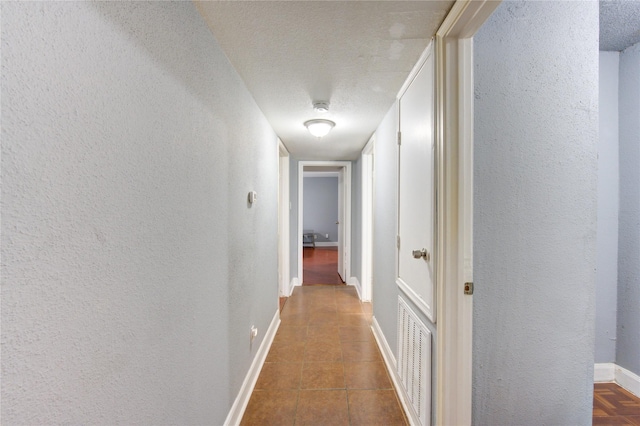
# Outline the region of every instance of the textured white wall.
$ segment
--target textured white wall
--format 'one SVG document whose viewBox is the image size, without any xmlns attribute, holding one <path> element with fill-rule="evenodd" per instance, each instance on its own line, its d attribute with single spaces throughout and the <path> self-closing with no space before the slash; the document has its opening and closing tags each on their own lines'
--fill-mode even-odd
<svg viewBox="0 0 640 426">
<path fill-rule="evenodd" d="M 352 170 L 351 177 L 352 181 L 351 204 L 351 276 L 356 278 L 362 285 L 362 222 L 363 218 L 362 187 L 362 155 L 356 160 L 352 161 Z"/>
<path fill-rule="evenodd" d="M 2 2 L 2 390 L 2 422 L 8 424 L 222 424 L 263 335 L 249 347 L 249 326 L 254 323 L 264 332 L 277 308 L 277 152 L 275 135 L 191 3 L 162 3 Z M 249 208 L 245 199 L 250 189 L 259 192 L 259 204 Z"/>
<path fill-rule="evenodd" d="M 618 74 L 619 52 L 599 52 L 599 132 L 598 155 L 598 213 L 597 246 L 596 305 L 595 363 L 615 362 L 617 294 L 619 184 L 618 123 Z"/>
<path fill-rule="evenodd" d="M 598 109 L 598 2 L 539 2 L 508 1 L 502 3 L 474 39 L 475 65 L 474 278 L 473 422 L 480 425 L 533 424 L 590 424 L 592 413 L 596 246 Z"/>
<path fill-rule="evenodd" d="M 640 44 L 635 44 L 620 53 L 619 95 L 620 133 L 620 179 L 619 248 L 617 338 L 616 363 L 640 376 Z"/>
<path fill-rule="evenodd" d="M 290 275 L 291 279 L 298 278 L 300 281 L 302 277 L 298 277 L 298 247 L 300 243 L 298 239 L 299 238 L 298 215 L 298 186 L 299 178 L 298 173 L 299 161 L 291 157 L 290 158 L 290 238 Z"/>
<path fill-rule="evenodd" d="M 397 140 L 396 136 L 398 128 L 398 107 L 396 103 L 388 112 L 376 131 L 376 142 L 374 146 L 375 167 L 374 172 L 373 239 L 373 280 L 372 291 L 373 313 L 389 344 L 396 357 L 398 288 L 395 282 L 396 271 L 397 197 Z"/>
</svg>

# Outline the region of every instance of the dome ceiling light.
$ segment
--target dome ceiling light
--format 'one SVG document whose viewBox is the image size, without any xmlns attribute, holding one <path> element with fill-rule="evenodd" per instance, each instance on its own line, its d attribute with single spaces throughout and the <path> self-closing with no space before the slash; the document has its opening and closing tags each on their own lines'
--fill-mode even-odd
<svg viewBox="0 0 640 426">
<path fill-rule="evenodd" d="M 318 138 L 322 138 L 324 136 L 328 134 L 335 125 L 335 122 L 325 119 L 313 119 L 305 122 L 304 124 L 312 135 Z M 329 108 L 329 101 L 313 101 L 312 104 L 315 111 L 319 113 L 324 113 L 328 112 Z"/>
<path fill-rule="evenodd" d="M 305 122 L 304 124 L 312 135 L 318 138 L 322 138 L 324 136 L 328 134 L 335 125 L 334 121 L 323 119 L 313 119 Z"/>
</svg>

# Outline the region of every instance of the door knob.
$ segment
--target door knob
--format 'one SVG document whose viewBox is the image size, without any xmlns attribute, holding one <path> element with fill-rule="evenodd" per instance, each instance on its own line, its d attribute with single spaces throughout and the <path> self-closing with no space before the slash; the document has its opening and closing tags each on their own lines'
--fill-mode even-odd
<svg viewBox="0 0 640 426">
<path fill-rule="evenodd" d="M 430 261 L 430 255 L 428 251 L 424 248 L 420 250 L 413 250 L 412 253 L 413 257 L 417 259 L 423 258 L 427 261 Z"/>
</svg>

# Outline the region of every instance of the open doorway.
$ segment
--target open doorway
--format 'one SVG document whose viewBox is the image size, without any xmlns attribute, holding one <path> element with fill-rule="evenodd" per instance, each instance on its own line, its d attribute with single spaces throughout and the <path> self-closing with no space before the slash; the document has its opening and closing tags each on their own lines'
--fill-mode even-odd
<svg viewBox="0 0 640 426">
<path fill-rule="evenodd" d="M 349 280 L 350 272 L 351 194 L 351 163 L 347 161 L 301 161 L 299 169 L 299 198 L 298 212 L 299 234 L 298 241 L 299 275 L 302 285 L 327 284 L 343 284 Z"/>
<path fill-rule="evenodd" d="M 303 285 L 343 285 L 345 280 L 339 275 L 338 260 L 339 200 L 339 168 L 334 170 L 310 171 L 303 171 L 303 192 L 304 196 L 303 223 Z"/>
<path fill-rule="evenodd" d="M 290 259 L 289 234 L 290 215 L 289 208 L 290 204 L 289 189 L 289 153 L 280 139 L 278 144 L 279 166 L 278 203 L 278 283 L 279 305 L 281 310 L 287 298 L 290 294 L 291 290 L 289 282 Z"/>
</svg>

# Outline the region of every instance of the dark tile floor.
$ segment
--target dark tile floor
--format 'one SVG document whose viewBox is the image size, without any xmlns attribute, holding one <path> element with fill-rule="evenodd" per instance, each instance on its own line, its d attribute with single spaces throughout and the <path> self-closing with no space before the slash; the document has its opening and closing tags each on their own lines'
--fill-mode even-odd
<svg viewBox="0 0 640 426">
<path fill-rule="evenodd" d="M 407 421 L 390 380 L 370 329 L 371 305 L 360 303 L 354 288 L 350 286 L 319 286 L 297 287 L 280 312 L 282 321 L 241 423 L 247 425 L 405 425 Z M 640 399 L 613 383 L 596 383 L 594 390 L 593 425 L 621 425 L 640 426 Z"/>
<path fill-rule="evenodd" d="M 296 288 L 292 296 L 287 300 L 281 315 L 282 322 L 272 345 L 241 423 L 243 425 L 406 425 L 407 421 L 391 382 L 370 328 L 371 314 L 371 304 L 361 304 L 354 288 L 350 286 L 311 286 Z"/>
<path fill-rule="evenodd" d="M 593 425 L 621 425 L 640 426 L 640 399 L 616 384 L 614 383 L 595 383 L 594 388 Z"/>
</svg>

